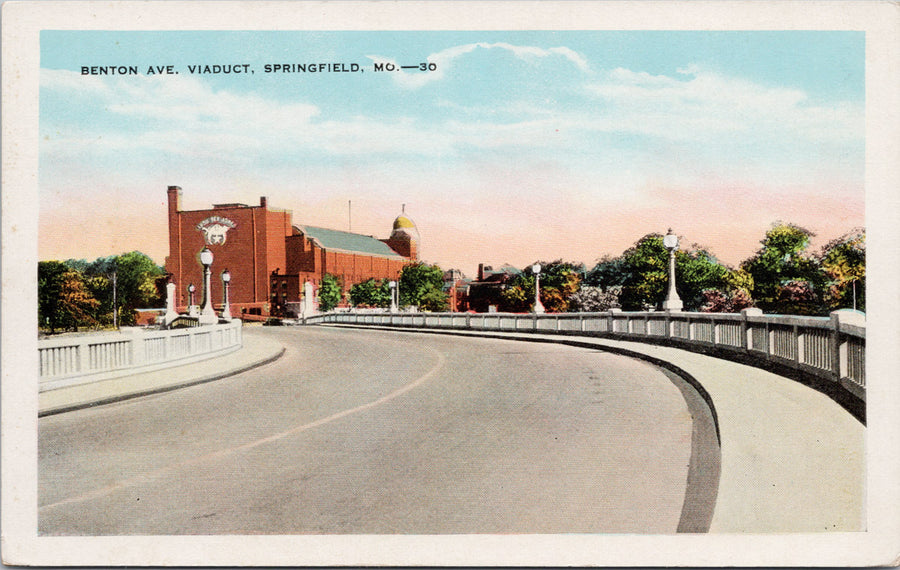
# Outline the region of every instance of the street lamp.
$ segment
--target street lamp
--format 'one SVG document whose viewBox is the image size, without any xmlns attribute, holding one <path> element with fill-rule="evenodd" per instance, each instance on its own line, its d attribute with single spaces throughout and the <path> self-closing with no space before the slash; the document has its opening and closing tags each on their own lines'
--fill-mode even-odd
<svg viewBox="0 0 900 570">
<path fill-rule="evenodd" d="M 113 299 L 113 312 L 114 328 L 118 330 L 118 321 L 117 298 L 117 271 L 114 270 L 112 274 L 113 288 L 112 287 Z"/>
<path fill-rule="evenodd" d="M 189 299 L 188 312 L 189 316 L 194 317 L 198 316 L 194 303 L 194 294 L 196 290 L 196 286 L 192 283 L 188 285 Z"/>
<path fill-rule="evenodd" d="M 538 262 L 532 266 L 532 270 L 535 276 L 535 300 L 533 313 L 537 314 L 543 314 L 545 310 L 540 300 L 539 282 L 540 278 L 541 266 Z"/>
<path fill-rule="evenodd" d="M 226 320 L 231 320 L 232 316 L 230 311 L 229 294 L 229 288 L 231 277 L 229 270 L 226 268 L 221 275 L 224 291 L 224 305 L 221 317 Z"/>
<path fill-rule="evenodd" d="M 213 256 L 212 252 L 207 246 L 200 253 L 200 261 L 204 269 L 204 301 L 199 320 L 200 325 L 215 324 L 219 321 L 212 306 L 211 291 L 211 272 L 210 267 L 213 262 Z"/>
<path fill-rule="evenodd" d="M 392 279 L 389 283 L 390 296 L 391 298 L 390 312 L 393 313 L 398 311 L 398 293 L 397 282 Z"/>
<path fill-rule="evenodd" d="M 675 282 L 675 252 L 678 248 L 678 238 L 670 228 L 663 239 L 663 244 L 669 251 L 669 285 L 666 299 L 663 304 L 664 311 L 682 311 L 683 304 L 678 295 Z"/>
</svg>

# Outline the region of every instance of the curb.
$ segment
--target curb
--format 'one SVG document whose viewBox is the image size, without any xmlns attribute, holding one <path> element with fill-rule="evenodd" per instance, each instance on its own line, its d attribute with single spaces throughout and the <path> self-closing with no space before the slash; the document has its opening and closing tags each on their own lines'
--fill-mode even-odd
<svg viewBox="0 0 900 570">
<path fill-rule="evenodd" d="M 228 371 L 220 372 L 174 384 L 130 392 L 93 400 L 60 406 L 38 411 L 38 418 L 42 417 L 64 413 L 82 409 L 114 403 L 150 395 L 162 393 L 218 380 L 250 370 L 278 360 L 285 353 L 286 349 L 283 345 L 280 350 L 275 354 Z"/>
</svg>

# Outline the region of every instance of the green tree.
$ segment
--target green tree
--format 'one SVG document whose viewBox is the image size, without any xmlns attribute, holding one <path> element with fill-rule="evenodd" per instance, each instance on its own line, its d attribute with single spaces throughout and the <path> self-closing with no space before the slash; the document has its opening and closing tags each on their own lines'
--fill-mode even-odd
<svg viewBox="0 0 900 570">
<path fill-rule="evenodd" d="M 399 281 L 400 293 L 400 305 L 405 306 L 417 306 L 423 310 L 430 311 L 443 311 L 448 307 L 448 295 L 442 290 L 443 284 L 443 271 L 438 265 L 430 265 L 420 262 L 407 265 L 402 269 Z"/>
<path fill-rule="evenodd" d="M 82 274 L 88 274 L 91 263 L 84 259 L 67 259 L 62 263 L 70 269 L 78 272 Z"/>
<path fill-rule="evenodd" d="M 729 268 L 722 264 L 706 249 L 693 244 L 689 250 L 676 252 L 676 286 L 687 310 L 698 310 L 703 300 L 703 291 L 712 288 L 727 288 L 727 278 L 730 272 Z"/>
<path fill-rule="evenodd" d="M 96 326 L 96 310 L 99 304 L 86 286 L 82 275 L 58 261 L 43 261 L 38 263 L 38 311 L 39 325 L 50 329 L 51 335 L 58 328 L 66 330 L 77 330 L 79 326 Z"/>
<path fill-rule="evenodd" d="M 435 312 L 445 312 L 449 310 L 449 299 L 448 294 L 438 288 L 429 288 L 421 295 L 419 302 L 419 308 L 424 311 Z"/>
<path fill-rule="evenodd" d="M 165 301 L 157 286 L 157 281 L 164 276 L 164 271 L 151 258 L 140 252 L 134 251 L 124 254 L 98 258 L 86 266 L 83 271 L 86 277 L 87 286 L 100 302 L 98 320 L 104 323 L 112 323 L 113 303 L 114 298 L 119 323 L 123 325 L 133 325 L 136 318 L 135 309 L 160 307 Z M 65 263 L 75 267 L 82 266 L 84 260 L 70 260 Z"/>
<path fill-rule="evenodd" d="M 620 287 L 625 285 L 631 275 L 631 272 L 624 257 L 613 257 L 606 255 L 588 272 L 584 280 L 586 285 L 597 287 L 606 290 L 611 287 Z"/>
<path fill-rule="evenodd" d="M 761 242 L 762 246 L 752 257 L 742 263 L 741 267 L 752 279 L 752 295 L 758 306 L 766 312 L 792 314 L 813 314 L 822 313 L 824 309 L 821 304 L 821 293 L 825 279 L 818 260 L 808 254 L 807 250 L 813 233 L 799 226 L 778 222 L 768 231 Z"/>
<path fill-rule="evenodd" d="M 830 242 L 823 247 L 819 257 L 820 263 L 826 277 L 825 303 L 829 311 L 844 308 L 855 308 L 865 312 L 866 249 L 865 244 L 865 229 L 858 228 Z"/>
<path fill-rule="evenodd" d="M 105 275 L 93 275 L 87 274 L 85 277 L 85 286 L 91 294 L 98 302 L 94 315 L 94 318 L 99 325 L 104 326 L 112 325 L 113 321 L 113 307 L 112 282 L 110 278 Z"/>
<path fill-rule="evenodd" d="M 81 259 L 71 259 L 64 262 L 52 261 L 40 262 L 38 267 L 39 309 L 40 325 L 49 327 L 52 333 L 58 326 L 68 327 L 105 325 L 113 322 L 114 298 L 120 324 L 133 325 L 136 317 L 135 309 L 157 307 L 163 303 L 158 286 L 158 280 L 165 275 L 163 270 L 144 254 L 135 251 L 126 254 L 99 258 L 92 262 Z"/>
<path fill-rule="evenodd" d="M 724 278 L 727 289 L 731 292 L 743 291 L 749 299 L 754 288 L 754 282 L 752 276 L 745 270 L 739 267 L 738 269 L 730 270 L 725 274 Z"/>
<path fill-rule="evenodd" d="M 622 292 L 619 299 L 623 310 L 630 311 L 645 310 L 659 306 L 664 299 L 668 282 L 668 251 L 664 246 L 661 234 L 651 234 L 643 237 L 622 254 L 622 262 L 621 267 L 624 278 L 622 285 Z"/>
<path fill-rule="evenodd" d="M 720 312 L 735 313 L 755 305 L 750 292 L 753 288 L 753 280 L 749 273 L 741 269 L 733 270 L 729 269 L 724 276 L 724 287 L 705 289 L 701 292 L 702 296 L 702 302 L 699 308 L 700 312 Z"/>
<path fill-rule="evenodd" d="M 554 312 L 566 312 L 570 310 L 570 298 L 580 289 L 583 271 L 583 266 L 577 265 L 560 260 L 556 260 L 542 267 L 540 280 L 541 284 L 540 289 L 541 302 L 547 311 Z"/>
<path fill-rule="evenodd" d="M 547 312 L 567 312 L 570 308 L 570 298 L 580 289 L 583 266 L 559 260 L 548 263 L 541 262 L 540 285 L 540 295 L 541 303 Z M 519 274 L 512 278 L 506 290 L 502 293 L 500 306 L 501 310 L 511 312 L 523 312 L 532 310 L 534 302 L 535 290 L 535 277 L 531 268 L 533 263 Z"/>
<path fill-rule="evenodd" d="M 659 234 L 647 234 L 616 259 L 603 258 L 588 276 L 591 281 L 602 287 L 621 286 L 619 301 L 625 311 L 647 310 L 660 307 L 667 294 L 669 277 L 668 272 L 669 252 L 663 244 L 663 236 Z M 730 269 L 720 263 L 707 249 L 695 244 L 689 248 L 676 250 L 676 289 L 684 305 L 685 310 L 698 310 L 705 302 L 704 291 L 710 289 L 723 289 Z"/>
<path fill-rule="evenodd" d="M 499 310 L 503 312 L 525 312 L 530 310 L 533 305 L 534 295 L 534 278 L 532 277 L 529 284 L 527 278 L 520 279 L 517 275 L 513 283 L 506 287 L 500 295 L 498 306 Z"/>
<path fill-rule="evenodd" d="M 99 303 L 86 288 L 80 273 L 70 270 L 63 274 L 60 285 L 58 310 L 64 326 L 77 331 L 79 326 L 93 326 L 97 324 L 94 314 Z"/>
<path fill-rule="evenodd" d="M 353 306 L 379 307 L 384 308 L 389 307 L 391 302 L 390 293 L 389 280 L 385 279 L 379 280 L 369 279 L 351 286 L 349 293 L 351 302 Z"/>
<path fill-rule="evenodd" d="M 342 295 L 340 282 L 338 277 L 330 274 L 324 274 L 318 290 L 318 307 L 320 311 L 325 312 L 331 311 L 340 303 Z"/>
<path fill-rule="evenodd" d="M 38 265 L 38 311 L 39 325 L 50 329 L 50 333 L 63 326 L 63 314 L 60 309 L 61 291 L 64 280 L 63 276 L 70 270 L 66 265 L 58 261 L 40 261 Z"/>
</svg>

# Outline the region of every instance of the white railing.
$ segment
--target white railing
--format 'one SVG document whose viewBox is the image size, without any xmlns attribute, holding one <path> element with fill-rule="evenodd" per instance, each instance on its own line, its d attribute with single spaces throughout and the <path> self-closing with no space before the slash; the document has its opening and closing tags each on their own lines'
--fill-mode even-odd
<svg viewBox="0 0 900 570">
<path fill-rule="evenodd" d="M 210 326 L 167 330 L 125 329 L 117 333 L 102 333 L 38 340 L 40 381 L 40 391 L 119 377 L 189 363 L 236 350 L 242 346 L 241 321 L 235 320 L 228 323 Z"/>
<path fill-rule="evenodd" d="M 528 314 L 492 313 L 483 314 L 433 313 L 369 314 L 329 313 L 307 318 L 306 324 L 328 323 L 470 330 L 507 331 L 597 336 L 652 342 L 663 342 L 695 349 L 712 349 L 717 356 L 740 356 L 742 360 L 770 362 L 783 365 L 837 382 L 857 397 L 865 399 L 865 321 L 863 313 L 845 310 L 833 312 L 829 317 L 812 317 L 777 315 L 764 315 L 756 309 L 748 309 L 739 314 L 703 313 L 622 312 L 615 310 L 599 313 Z"/>
</svg>

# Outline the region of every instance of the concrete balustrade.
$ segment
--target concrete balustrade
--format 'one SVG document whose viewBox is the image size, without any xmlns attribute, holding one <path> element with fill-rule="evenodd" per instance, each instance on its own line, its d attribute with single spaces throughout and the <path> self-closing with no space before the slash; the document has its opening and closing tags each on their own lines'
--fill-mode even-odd
<svg viewBox="0 0 900 570">
<path fill-rule="evenodd" d="M 456 329 L 552 333 L 606 337 L 668 344 L 754 364 L 783 366 L 833 382 L 857 398 L 865 401 L 865 316 L 857 311 L 843 310 L 834 312 L 828 317 L 814 317 L 779 315 L 764 315 L 757 309 L 746 309 L 739 314 L 672 312 L 624 312 L 614 309 L 608 312 L 594 313 L 531 314 L 490 313 L 486 314 L 432 313 L 375 314 L 329 313 L 307 318 L 306 324 L 326 323 Z"/>
<path fill-rule="evenodd" d="M 124 329 L 117 333 L 102 333 L 38 340 L 40 378 L 39 390 L 44 391 L 62 387 L 110 379 L 190 363 L 235 351 L 242 346 L 241 321 L 237 320 L 212 326 L 168 330 Z"/>
</svg>

